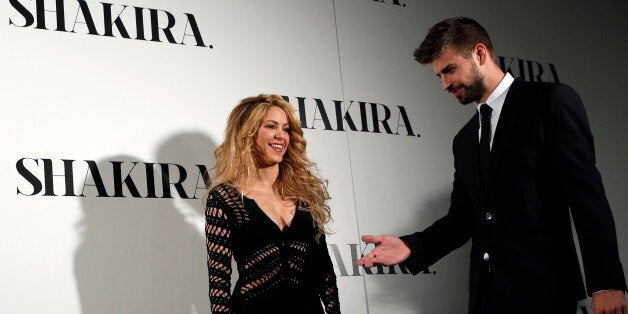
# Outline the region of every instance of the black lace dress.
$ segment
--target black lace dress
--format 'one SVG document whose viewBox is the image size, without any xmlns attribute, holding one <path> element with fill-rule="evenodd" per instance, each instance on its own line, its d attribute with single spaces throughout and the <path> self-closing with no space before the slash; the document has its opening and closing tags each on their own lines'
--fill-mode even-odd
<svg viewBox="0 0 628 314">
<path fill-rule="evenodd" d="M 290 226 L 282 231 L 258 206 L 254 200 L 244 197 L 232 186 L 222 184 L 211 190 L 208 197 L 206 209 L 206 241 L 208 254 L 209 292 L 212 313 L 317 313 L 340 313 L 339 302 L 336 280 L 324 235 L 320 239 L 318 244 L 314 239 L 315 231 L 310 213 L 298 206 Z M 232 295 L 230 281 L 232 255 L 236 260 L 239 277 Z"/>
</svg>

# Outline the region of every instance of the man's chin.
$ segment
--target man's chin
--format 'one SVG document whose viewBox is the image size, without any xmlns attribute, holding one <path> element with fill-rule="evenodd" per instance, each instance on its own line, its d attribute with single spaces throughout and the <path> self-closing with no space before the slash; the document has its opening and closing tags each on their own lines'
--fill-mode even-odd
<svg viewBox="0 0 628 314">
<path fill-rule="evenodd" d="M 465 105 L 467 105 L 473 102 L 473 100 L 469 100 L 468 98 L 457 98 L 457 100 L 458 100 L 460 104 Z"/>
</svg>

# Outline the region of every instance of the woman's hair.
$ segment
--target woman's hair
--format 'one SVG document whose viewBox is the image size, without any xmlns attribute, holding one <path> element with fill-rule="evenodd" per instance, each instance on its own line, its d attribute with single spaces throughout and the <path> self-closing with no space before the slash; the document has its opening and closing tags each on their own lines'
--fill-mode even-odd
<svg viewBox="0 0 628 314">
<path fill-rule="evenodd" d="M 306 157 L 306 144 L 300 124 L 291 105 L 281 97 L 277 95 L 260 94 L 259 96 L 245 98 L 232 110 L 227 122 L 224 142 L 218 146 L 214 152 L 216 162 L 209 189 L 223 183 L 235 186 L 242 192 L 251 187 L 257 179 L 258 151 L 255 146 L 256 134 L 262 123 L 262 118 L 271 106 L 276 106 L 284 111 L 288 119 L 290 140 L 285 154 L 279 166 L 279 174 L 274 187 L 281 197 L 288 199 L 293 199 L 304 204 L 305 209 L 309 211 L 313 217 L 314 225 L 317 230 L 316 238 L 317 242 L 321 235 L 325 233 L 325 225 L 330 219 L 330 209 L 326 202 L 330 198 L 326 186 L 327 182 L 314 175 L 318 172 L 316 165 Z"/>
</svg>

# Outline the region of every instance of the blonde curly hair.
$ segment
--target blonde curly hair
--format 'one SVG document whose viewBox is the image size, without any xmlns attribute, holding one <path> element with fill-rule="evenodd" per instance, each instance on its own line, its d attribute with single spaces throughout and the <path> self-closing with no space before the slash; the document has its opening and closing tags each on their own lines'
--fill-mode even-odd
<svg viewBox="0 0 628 314">
<path fill-rule="evenodd" d="M 292 107 L 288 102 L 278 95 L 261 94 L 243 99 L 231 112 L 227 122 L 224 142 L 215 149 L 214 154 L 216 162 L 209 189 L 221 184 L 229 184 L 243 191 L 252 186 L 257 179 L 258 161 L 259 156 L 255 147 L 255 141 L 257 132 L 261 125 L 263 116 L 271 106 L 276 106 L 284 111 L 288 119 L 290 140 L 287 150 L 279 166 L 279 174 L 274 186 L 278 194 L 285 199 L 292 199 L 305 204 L 304 209 L 311 213 L 317 233 L 316 242 L 325 232 L 325 225 L 330 219 L 330 209 L 327 204 L 329 197 L 327 189 L 327 181 L 320 178 L 315 174 L 318 170 L 315 164 L 306 157 L 306 144 L 300 124 Z"/>
</svg>

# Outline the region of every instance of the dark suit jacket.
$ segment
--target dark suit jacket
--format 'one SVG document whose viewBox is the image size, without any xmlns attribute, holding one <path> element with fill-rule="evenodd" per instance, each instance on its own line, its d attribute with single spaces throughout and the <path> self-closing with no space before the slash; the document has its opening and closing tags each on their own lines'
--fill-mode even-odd
<svg viewBox="0 0 628 314">
<path fill-rule="evenodd" d="M 490 293 L 494 293 L 497 302 L 494 313 L 540 313 L 558 302 L 573 303 L 596 291 L 606 289 L 627 289 L 622 267 L 619 260 L 614 222 L 595 162 L 593 139 L 582 101 L 572 88 L 561 84 L 531 83 L 516 79 L 508 91 L 494 136 L 490 157 L 490 174 L 487 188 L 482 187 L 478 156 L 478 118 L 477 114 L 461 129 L 454 139 L 453 146 L 455 169 L 451 206 L 447 215 L 422 232 L 402 237 L 413 253 L 404 264 L 415 274 L 472 239 L 469 288 L 469 313 L 473 312 L 478 296 L 478 287 L 482 271 L 484 254 L 489 253 L 492 280 Z M 575 225 L 582 254 L 587 285 L 585 290 L 571 230 L 570 211 Z"/>
</svg>

